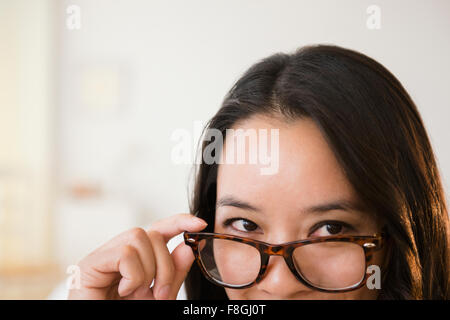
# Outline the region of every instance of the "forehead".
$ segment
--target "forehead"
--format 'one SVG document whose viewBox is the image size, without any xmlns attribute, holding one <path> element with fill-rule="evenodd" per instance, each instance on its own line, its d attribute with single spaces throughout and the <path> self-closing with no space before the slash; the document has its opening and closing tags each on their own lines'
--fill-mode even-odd
<svg viewBox="0 0 450 320">
<path fill-rule="evenodd" d="M 257 116 L 240 123 L 232 129 L 253 129 L 257 132 L 261 129 L 267 129 L 270 142 L 270 129 L 278 129 L 279 134 L 278 149 L 278 157 L 279 165 L 276 173 L 269 175 L 261 175 L 261 168 L 267 168 L 268 165 L 259 163 L 253 164 L 248 162 L 249 156 L 248 140 L 246 141 L 245 154 L 245 163 L 241 164 L 224 162 L 219 164 L 217 182 L 217 198 L 226 195 L 234 195 L 244 200 L 249 200 L 265 209 L 270 210 L 281 205 L 298 209 L 302 207 L 338 198 L 355 199 L 355 194 L 344 173 L 318 127 L 312 120 L 305 118 L 288 123 L 282 120 L 261 116 Z M 270 157 L 273 145 L 269 146 L 267 153 Z M 226 149 L 227 141 L 225 141 L 224 150 Z"/>
</svg>

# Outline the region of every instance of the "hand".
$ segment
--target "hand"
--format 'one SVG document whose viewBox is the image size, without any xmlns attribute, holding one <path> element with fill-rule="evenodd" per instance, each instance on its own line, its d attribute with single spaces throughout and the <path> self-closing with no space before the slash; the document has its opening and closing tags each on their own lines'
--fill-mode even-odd
<svg viewBox="0 0 450 320">
<path fill-rule="evenodd" d="M 179 290 L 194 260 L 194 256 L 191 248 L 183 243 L 179 244 L 170 255 L 166 243 L 173 237 L 185 231 L 196 232 L 203 230 L 207 224 L 204 220 L 189 214 L 179 214 L 156 222 L 146 231 L 141 228 L 134 228 L 120 234 L 92 252 L 79 262 L 81 277 L 81 289 L 70 289 L 68 299 L 176 299 Z M 149 287 L 154 279 L 154 287 Z"/>
</svg>

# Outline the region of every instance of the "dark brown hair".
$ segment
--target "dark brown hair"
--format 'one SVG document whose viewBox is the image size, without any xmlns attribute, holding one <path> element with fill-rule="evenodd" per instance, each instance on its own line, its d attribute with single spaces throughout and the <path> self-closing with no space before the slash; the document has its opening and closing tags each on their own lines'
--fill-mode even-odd
<svg viewBox="0 0 450 320">
<path fill-rule="evenodd" d="M 250 67 L 225 96 L 221 107 L 203 130 L 219 129 L 225 138 L 225 130 L 240 121 L 257 114 L 280 116 L 289 121 L 304 118 L 311 118 L 320 129 L 354 189 L 360 197 L 386 225 L 386 231 L 389 237 L 386 268 L 383 272 L 382 284 L 379 299 L 449 299 L 449 219 L 439 172 L 432 147 L 417 107 L 399 81 L 383 65 L 356 51 L 328 45 L 302 47 L 291 54 L 277 53 L 262 60 Z M 207 231 L 213 231 L 215 216 L 217 163 L 207 164 L 203 162 L 194 170 L 195 182 L 189 209 L 208 222 Z M 208 282 L 202 275 L 197 265 L 193 264 L 185 282 L 188 299 L 228 299 L 224 289 Z M 210 142 L 204 138 L 200 146 L 202 152 Z"/>
</svg>

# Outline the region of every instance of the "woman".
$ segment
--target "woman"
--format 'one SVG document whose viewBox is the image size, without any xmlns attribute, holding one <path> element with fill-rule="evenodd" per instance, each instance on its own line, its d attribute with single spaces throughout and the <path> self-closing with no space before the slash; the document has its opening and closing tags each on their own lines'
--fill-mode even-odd
<svg viewBox="0 0 450 320">
<path fill-rule="evenodd" d="M 123 233 L 96 250 L 80 262 L 82 278 L 81 289 L 71 291 L 69 298 L 131 298 L 174 299 L 184 280 L 190 299 L 449 299 L 449 221 L 444 194 L 434 154 L 417 108 L 398 80 L 386 69 L 371 58 L 354 51 L 334 46 L 317 45 L 302 48 L 291 54 L 275 54 L 255 64 L 239 79 L 226 96 L 220 109 L 207 125 L 202 147 L 202 157 L 210 149 L 210 131 L 221 132 L 224 138 L 224 146 L 211 154 L 223 160 L 227 144 L 235 141 L 226 134 L 226 129 L 259 130 L 278 130 L 279 143 L 270 146 L 277 149 L 277 171 L 273 174 L 261 174 L 262 164 L 246 162 L 237 164 L 224 161 L 202 162 L 196 174 L 195 186 L 190 209 L 196 216 L 183 214 L 159 221 L 146 231 L 138 228 Z M 192 232 L 185 235 L 186 243 L 182 243 L 170 255 L 166 246 L 168 239 L 184 231 Z M 372 267 L 379 279 L 370 286 L 367 267 Z M 194 264 L 194 252 L 198 263 Z M 154 287 L 148 288 L 154 279 Z"/>
</svg>

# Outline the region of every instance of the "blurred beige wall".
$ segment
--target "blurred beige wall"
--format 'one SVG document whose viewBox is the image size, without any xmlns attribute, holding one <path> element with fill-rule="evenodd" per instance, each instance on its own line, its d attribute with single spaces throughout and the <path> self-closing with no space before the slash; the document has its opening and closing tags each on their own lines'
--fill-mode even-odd
<svg viewBox="0 0 450 320">
<path fill-rule="evenodd" d="M 4 1 L 0 2 L 0 298 L 11 297 L 36 297 L 48 291 L 52 282 L 39 282 L 44 277 L 54 270 L 54 263 L 51 192 L 52 187 L 53 129 L 54 106 L 51 101 L 54 93 L 52 79 L 53 67 L 52 54 L 53 44 L 52 5 L 51 1 Z M 32 285 L 38 276 L 38 287 Z"/>
</svg>

